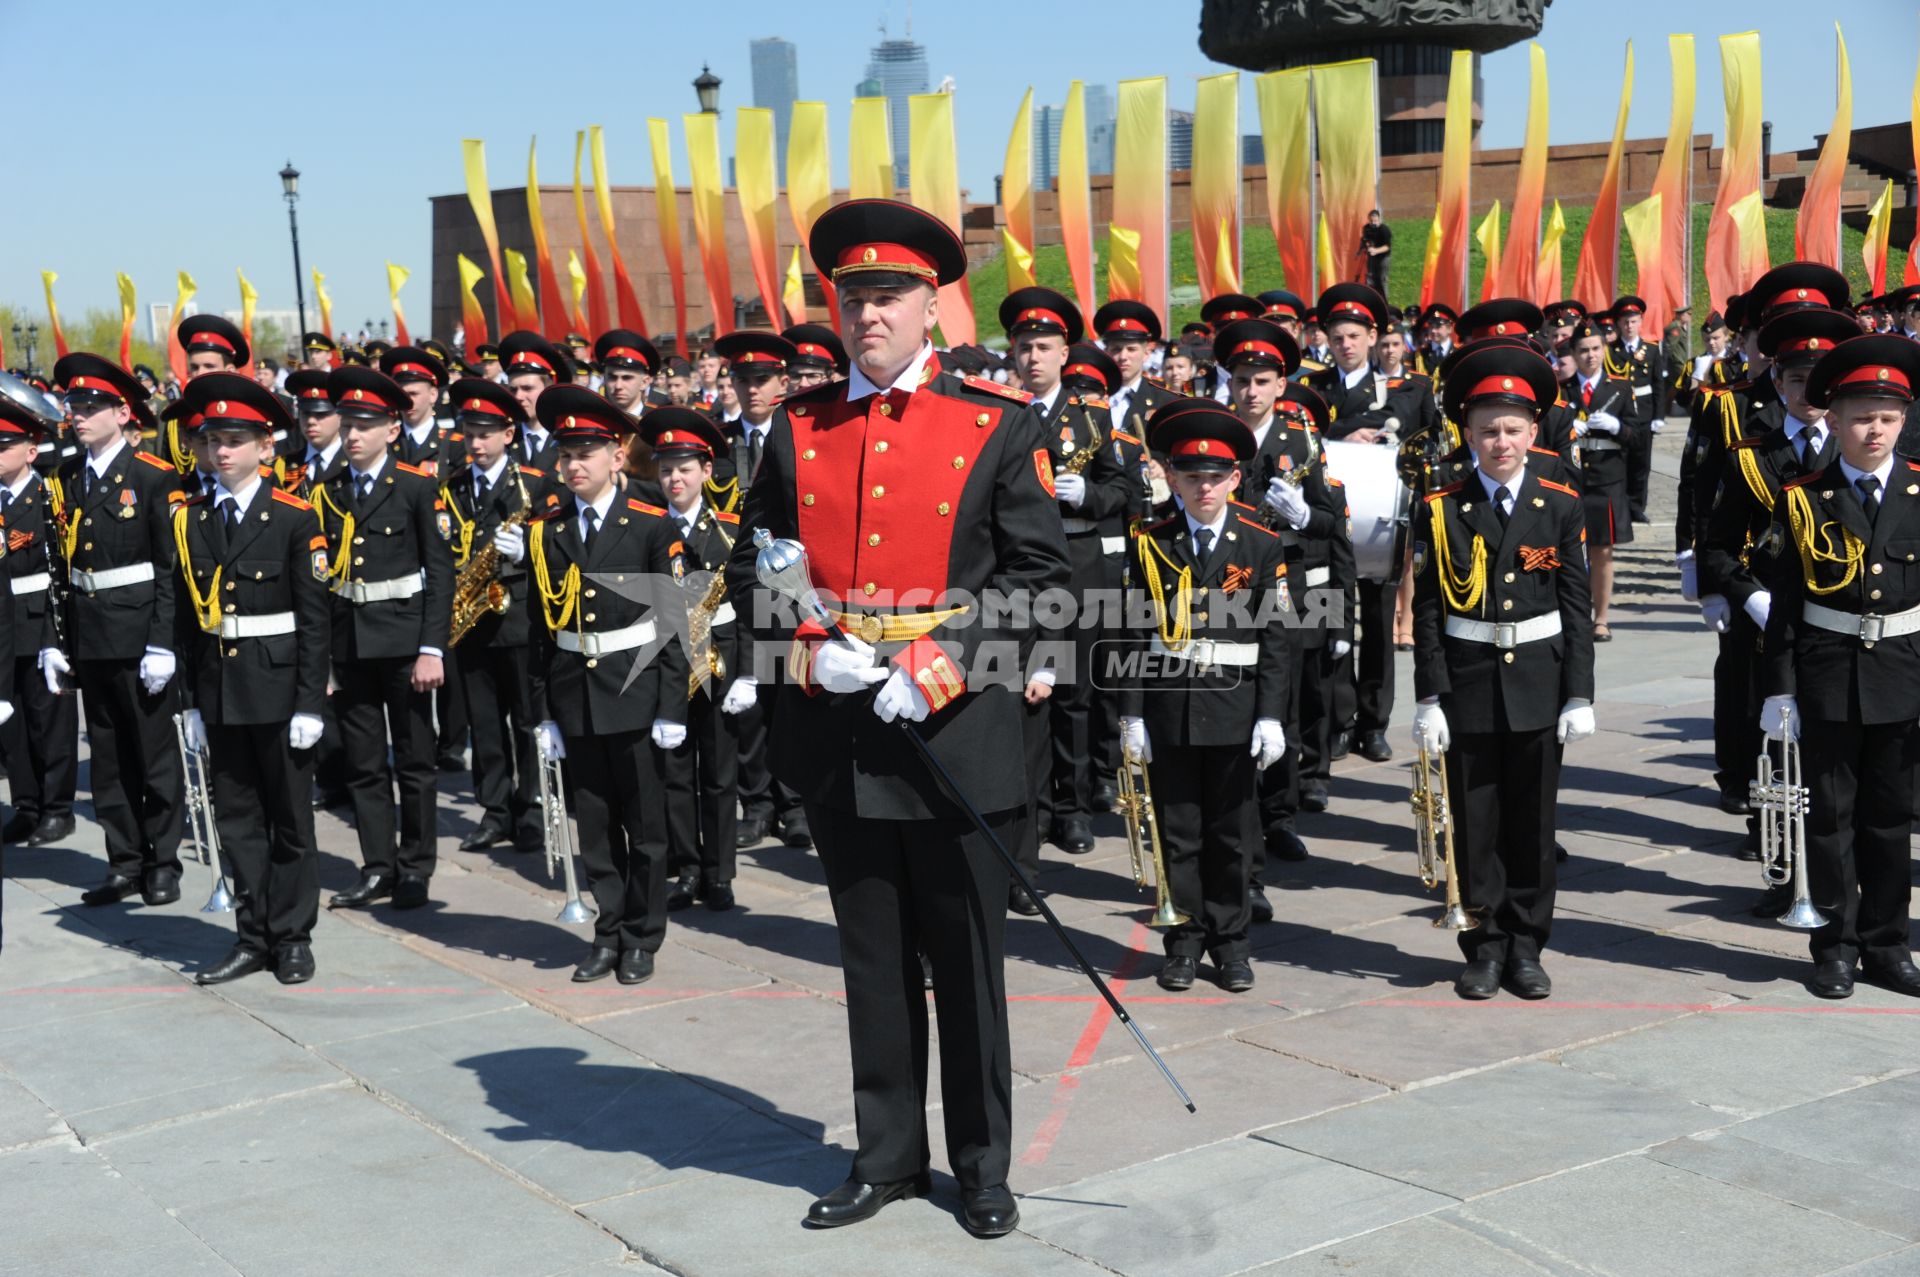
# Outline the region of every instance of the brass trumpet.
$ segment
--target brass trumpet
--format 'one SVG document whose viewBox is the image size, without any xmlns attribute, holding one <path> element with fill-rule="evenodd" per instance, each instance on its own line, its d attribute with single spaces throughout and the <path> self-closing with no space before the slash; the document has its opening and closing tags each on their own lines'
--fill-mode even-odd
<svg viewBox="0 0 1920 1277">
<path fill-rule="evenodd" d="M 560 759 L 543 757 L 538 760 L 539 800 L 542 810 L 543 842 L 550 879 L 558 868 L 563 873 L 566 901 L 556 920 L 570 925 L 592 920 L 596 911 L 582 900 L 574 870 L 574 848 L 565 800 Z"/>
<path fill-rule="evenodd" d="M 1757 763 L 1756 779 L 1750 783 L 1750 802 L 1760 816 L 1760 850 L 1763 880 L 1770 887 L 1792 882 L 1793 902 L 1787 911 L 1776 920 L 1782 926 L 1802 930 L 1815 930 L 1829 921 L 1812 903 L 1808 873 L 1805 822 L 1811 792 L 1802 782 L 1799 742 L 1792 737 L 1792 714 L 1789 709 L 1784 716 L 1781 766 L 1777 771 L 1764 742 Z"/>
<path fill-rule="evenodd" d="M 1414 813 L 1418 872 L 1423 886 L 1430 890 L 1438 885 L 1443 864 L 1446 888 L 1444 913 L 1432 925 L 1437 929 L 1460 931 L 1475 929 L 1480 921 L 1462 905 L 1449 799 L 1448 783 L 1443 758 L 1421 745 L 1415 761 L 1409 801 Z M 1439 776 L 1437 787 L 1433 778 L 1436 772 Z"/>
<path fill-rule="evenodd" d="M 1168 884 L 1164 854 L 1158 831 L 1148 772 L 1145 764 L 1122 758 L 1117 777 L 1118 796 L 1116 806 L 1125 820 L 1130 858 L 1137 888 L 1148 885 L 1146 859 L 1151 858 L 1157 904 L 1148 925 L 1157 928 L 1170 928 L 1187 922 L 1191 919 L 1173 905 Z"/>
<path fill-rule="evenodd" d="M 184 776 L 184 802 L 187 818 L 187 833 L 190 846 L 188 859 L 216 869 L 216 884 L 200 912 L 214 914 L 232 912 L 235 906 L 224 870 L 210 787 L 210 759 L 205 746 L 189 741 L 185 711 L 172 715 Z"/>
</svg>

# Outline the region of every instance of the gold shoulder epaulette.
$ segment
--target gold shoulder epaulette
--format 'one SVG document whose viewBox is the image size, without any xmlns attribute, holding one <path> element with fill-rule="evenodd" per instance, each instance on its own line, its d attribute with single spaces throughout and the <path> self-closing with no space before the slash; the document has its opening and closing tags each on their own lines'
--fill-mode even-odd
<svg viewBox="0 0 1920 1277">
<path fill-rule="evenodd" d="M 1466 485 L 1464 480 L 1441 488 L 1428 495 L 1427 500 L 1431 502 L 1447 496 L 1453 495 L 1460 492 Z"/>
<path fill-rule="evenodd" d="M 1111 436 L 1116 440 L 1137 446 L 1141 444 L 1140 439 L 1124 431 L 1114 430 Z M 1102 402 L 1098 406 L 1107 407 L 1106 403 Z"/>
</svg>

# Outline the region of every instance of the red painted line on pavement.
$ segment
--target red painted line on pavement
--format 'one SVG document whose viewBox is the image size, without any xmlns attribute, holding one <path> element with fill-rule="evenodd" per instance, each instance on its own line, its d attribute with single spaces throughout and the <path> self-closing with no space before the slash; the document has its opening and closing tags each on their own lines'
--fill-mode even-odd
<svg viewBox="0 0 1920 1277">
<path fill-rule="evenodd" d="M 1080 1084 L 1078 1070 L 1091 1062 L 1107 1029 L 1114 1017 L 1110 1006 L 1095 994 L 1085 999 L 1058 999 L 1063 1000 L 1093 1000 L 1096 1004 L 1065 1066 L 1066 1070 L 1056 1083 L 1047 1117 L 1042 1122 L 1020 1160 L 1022 1166 L 1038 1166 L 1046 1161 L 1063 1127 Z M 1145 923 L 1136 921 L 1128 942 L 1129 952 L 1115 972 L 1109 986 L 1117 998 L 1125 990 L 1131 972 L 1143 955 L 1148 929 Z"/>
<path fill-rule="evenodd" d="M 1791 1006 L 1742 1003 L 1721 1004 L 1542 1000 L 1538 1001 L 1512 1000 L 1473 1002 L 1454 999 L 1381 999 L 1355 1005 L 1359 1007 L 1376 1007 L 1442 1009 L 1460 1011 L 1499 1010 L 1542 1012 L 1575 1010 L 1662 1011 L 1709 1013 L 1815 1014 L 1920 1016 L 1920 1008 L 1885 1008 L 1858 1006 L 1824 1005 Z"/>
</svg>

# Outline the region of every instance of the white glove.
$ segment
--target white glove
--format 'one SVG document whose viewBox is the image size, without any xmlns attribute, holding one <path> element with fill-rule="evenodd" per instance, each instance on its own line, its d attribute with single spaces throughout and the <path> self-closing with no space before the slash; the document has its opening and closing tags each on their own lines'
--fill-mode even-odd
<svg viewBox="0 0 1920 1277">
<path fill-rule="evenodd" d="M 813 658 L 812 669 L 814 679 L 825 691 L 837 693 L 857 692 L 888 677 L 889 671 L 875 666 L 872 646 L 848 634 L 837 639 L 819 644 Z"/>
<path fill-rule="evenodd" d="M 1435 753 L 1445 753 L 1451 742 L 1450 730 L 1444 711 L 1438 702 L 1420 702 L 1416 708 L 1413 726 L 1413 737 L 1416 747 L 1423 747 Z"/>
<path fill-rule="evenodd" d="M 1698 600 L 1698 580 L 1697 563 L 1694 550 L 1680 551 L 1676 556 L 1676 565 L 1680 571 L 1682 596 L 1684 600 L 1691 602 Z"/>
<path fill-rule="evenodd" d="M 1617 435 L 1621 429 L 1621 422 L 1613 414 L 1603 411 L 1588 414 L 1587 425 L 1590 430 L 1611 435 Z"/>
<path fill-rule="evenodd" d="M 8 701 L 0 701 L 0 725 L 3 725 L 13 717 L 15 712 L 13 705 Z"/>
<path fill-rule="evenodd" d="M 563 759 L 567 756 L 563 738 L 557 723 L 550 720 L 541 722 L 536 728 L 535 737 L 537 751 L 543 761 Z"/>
<path fill-rule="evenodd" d="M 1765 630 L 1770 612 L 1771 595 L 1766 591 L 1756 591 L 1745 600 L 1742 608 L 1758 628 Z"/>
<path fill-rule="evenodd" d="M 176 671 L 176 658 L 172 653 L 149 648 L 141 658 L 138 668 L 139 677 L 148 695 L 159 695 Z"/>
<path fill-rule="evenodd" d="M 1768 740 L 1780 741 L 1787 737 L 1796 741 L 1800 739 L 1801 722 L 1797 707 L 1797 698 L 1791 695 L 1775 695 L 1765 698 L 1758 723 Z"/>
<path fill-rule="evenodd" d="M 1147 764 L 1152 762 L 1152 751 L 1144 720 L 1136 717 L 1122 717 L 1120 721 L 1123 754 L 1128 761 Z"/>
<path fill-rule="evenodd" d="M 735 677 L 722 698 L 720 709 L 724 714 L 735 715 L 741 713 L 757 704 L 757 680 L 750 676 Z"/>
<path fill-rule="evenodd" d="M 1348 639 L 1334 639 L 1330 646 L 1330 654 L 1334 660 L 1341 660 L 1352 651 L 1353 643 Z"/>
<path fill-rule="evenodd" d="M 662 719 L 656 719 L 652 724 L 650 734 L 652 742 L 658 748 L 669 751 L 679 748 L 687 739 L 687 729 L 685 724 L 677 723 Z"/>
<path fill-rule="evenodd" d="M 1590 705 L 1575 705 L 1570 703 L 1565 705 L 1559 715 L 1556 730 L 1557 739 L 1563 745 L 1591 737 L 1597 729 L 1594 711 Z"/>
<path fill-rule="evenodd" d="M 1283 517 L 1290 528 L 1297 530 L 1304 527 L 1310 518 L 1310 510 L 1302 486 L 1290 483 L 1281 475 L 1276 475 L 1270 480 L 1264 499 L 1265 504 Z"/>
<path fill-rule="evenodd" d="M 1074 473 L 1057 473 L 1054 477 L 1056 498 L 1075 509 L 1080 508 L 1084 503 L 1086 492 L 1086 483 L 1083 475 Z"/>
<path fill-rule="evenodd" d="M 1577 420 L 1571 425 L 1570 432 L 1573 438 L 1577 439 L 1584 438 L 1589 432 L 1588 422 L 1581 420 Z"/>
<path fill-rule="evenodd" d="M 197 709 L 189 709 L 184 712 L 183 732 L 189 750 L 199 752 L 209 750 L 202 712 Z"/>
<path fill-rule="evenodd" d="M 1251 739 L 1250 755 L 1255 758 L 1257 770 L 1263 771 L 1280 759 L 1285 747 L 1284 731 L 1280 721 L 1271 719 L 1258 719 L 1254 726 Z"/>
<path fill-rule="evenodd" d="M 61 649 L 49 647 L 40 652 L 39 665 L 49 692 L 55 695 L 60 694 L 63 689 L 62 676 L 71 676 L 72 670 L 68 661 Z"/>
<path fill-rule="evenodd" d="M 874 703 L 875 712 L 883 722 L 891 723 L 900 718 L 913 722 L 923 721 L 931 711 L 930 703 L 917 685 L 902 668 L 894 668 L 880 688 Z"/>
<path fill-rule="evenodd" d="M 1700 610 L 1703 624 L 1719 633 L 1725 633 L 1729 629 L 1731 616 L 1730 604 L 1726 596 L 1716 594 L 1704 596 L 1700 601 Z"/>
<path fill-rule="evenodd" d="M 507 561 L 518 564 L 525 557 L 526 545 L 526 534 L 523 526 L 503 524 L 494 532 L 493 545 Z"/>
<path fill-rule="evenodd" d="M 295 713 L 290 720 L 288 736 L 290 747 L 295 750 L 306 750 L 315 747 L 321 739 L 324 729 L 324 723 L 321 717 L 311 714 Z"/>
</svg>

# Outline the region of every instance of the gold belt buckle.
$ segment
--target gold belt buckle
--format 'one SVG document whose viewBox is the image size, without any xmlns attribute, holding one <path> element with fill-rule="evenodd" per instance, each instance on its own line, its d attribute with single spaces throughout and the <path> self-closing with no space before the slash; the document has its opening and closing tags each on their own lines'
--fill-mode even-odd
<svg viewBox="0 0 1920 1277">
<path fill-rule="evenodd" d="M 884 622 L 880 616 L 872 614 L 858 614 L 851 618 L 857 635 L 861 640 L 871 645 L 881 642 L 885 629 Z"/>
</svg>

